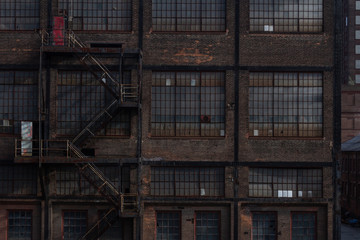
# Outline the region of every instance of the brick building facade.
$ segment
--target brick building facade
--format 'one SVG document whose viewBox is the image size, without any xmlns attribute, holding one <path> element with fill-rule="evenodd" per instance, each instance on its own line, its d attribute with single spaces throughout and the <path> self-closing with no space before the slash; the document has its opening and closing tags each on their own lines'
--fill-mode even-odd
<svg viewBox="0 0 360 240">
<path fill-rule="evenodd" d="M 207 0 L 196 1 L 120 0 L 13 0 L 0 2 L 0 132 L 1 166 L 0 239 L 98 239 L 244 239 L 319 239 L 336 239 L 336 227 L 334 183 L 334 157 L 338 148 L 337 84 L 338 76 L 335 55 L 337 43 L 334 12 L 338 1 L 241 1 Z"/>
</svg>

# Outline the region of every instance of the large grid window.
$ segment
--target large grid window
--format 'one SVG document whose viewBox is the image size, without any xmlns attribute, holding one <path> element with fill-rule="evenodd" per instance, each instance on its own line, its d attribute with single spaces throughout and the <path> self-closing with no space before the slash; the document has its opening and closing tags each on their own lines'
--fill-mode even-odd
<svg viewBox="0 0 360 240">
<path fill-rule="evenodd" d="M 21 133 L 21 121 L 36 121 L 38 116 L 37 111 L 37 71 L 0 71 L 0 133 L 19 134 Z"/>
<path fill-rule="evenodd" d="M 156 215 L 156 222 L 157 220 L 156 229 L 156 240 L 180 240 L 181 232 L 181 216 L 180 212 L 157 212 Z"/>
<path fill-rule="evenodd" d="M 74 135 L 83 129 L 93 117 L 106 107 L 106 104 L 113 100 L 111 95 L 107 91 L 91 73 L 79 71 L 60 71 L 58 77 L 57 100 L 57 133 L 60 135 Z M 101 130 L 97 135 L 107 135 L 128 136 L 130 133 L 130 115 L 128 111 L 122 111 L 117 115 L 115 116 L 105 129 Z M 130 72 L 124 72 L 123 77 L 124 81 L 128 82 L 131 79 Z"/>
<path fill-rule="evenodd" d="M 153 30 L 156 31 L 225 31 L 226 7 L 226 0 L 195 0 L 191 1 L 185 0 L 175 0 L 171 1 L 163 0 L 153 0 L 152 5 L 152 16 Z"/>
<path fill-rule="evenodd" d="M 76 240 L 80 237 L 86 232 L 87 228 L 87 211 L 71 211 L 65 210 L 67 211 L 63 211 L 63 240 Z"/>
<path fill-rule="evenodd" d="M 289 0 L 285 1 L 281 0 L 250 0 L 250 31 L 257 32 L 321 32 L 323 29 L 323 0 Z"/>
<path fill-rule="evenodd" d="M 196 240 L 219 240 L 220 238 L 220 212 L 197 212 L 195 213 L 196 223 L 195 228 Z"/>
<path fill-rule="evenodd" d="M 36 195 L 37 191 L 37 168 L 34 166 L 0 166 L 0 195 Z"/>
<path fill-rule="evenodd" d="M 77 170 L 72 167 L 64 166 L 56 168 L 56 195 L 99 195 L 98 191 L 83 177 L 81 175 Z M 125 167 L 103 166 L 98 167 L 117 189 L 124 193 L 128 193 L 130 188 L 130 182 L 129 167 Z"/>
<path fill-rule="evenodd" d="M 279 137 L 322 137 L 323 115 L 323 100 L 322 73 L 306 73 L 252 72 L 250 76 L 249 101 L 249 124 L 250 136 Z"/>
<path fill-rule="evenodd" d="M 40 5 L 40 0 L 0 0 L 0 30 L 34 30 L 39 28 L 40 10 L 39 11 Z"/>
<path fill-rule="evenodd" d="M 68 15 L 73 17 L 72 26 L 74 30 L 84 30 L 107 31 L 131 31 L 132 27 L 132 0 L 59 0 L 59 9 L 65 9 Z"/>
<path fill-rule="evenodd" d="M 153 167 L 151 170 L 151 194 L 157 196 L 224 196 L 224 168 L 182 168 L 160 167 Z"/>
<path fill-rule="evenodd" d="M 317 198 L 322 197 L 322 169 L 298 169 L 276 168 L 250 168 L 249 179 L 249 197 L 268 197 L 309 198 L 315 197 Z"/>
<path fill-rule="evenodd" d="M 203 137 L 218 136 L 225 136 L 225 87 L 224 89 L 225 75 L 223 72 L 153 72 L 152 79 L 152 103 L 151 130 L 152 136 L 185 136 L 192 137 L 199 136 Z"/>
<path fill-rule="evenodd" d="M 8 214 L 7 233 L 7 240 L 31 240 L 32 238 L 32 211 L 30 210 L 8 210 Z"/>
<path fill-rule="evenodd" d="M 291 240 L 316 240 L 316 212 L 293 212 L 291 215 Z"/>
<path fill-rule="evenodd" d="M 277 216 L 275 212 L 253 212 L 252 215 L 252 239 L 255 240 L 276 240 L 277 238 Z"/>
</svg>

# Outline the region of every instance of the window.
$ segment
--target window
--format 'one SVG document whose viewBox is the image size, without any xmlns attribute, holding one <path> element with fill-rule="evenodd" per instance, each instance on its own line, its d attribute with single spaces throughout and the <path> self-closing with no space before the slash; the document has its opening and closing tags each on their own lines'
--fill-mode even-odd
<svg viewBox="0 0 360 240">
<path fill-rule="evenodd" d="M 249 101 L 249 124 L 250 136 L 279 137 L 322 137 L 323 110 L 322 97 L 322 73 L 281 73 L 259 72 L 252 72 L 250 76 Z"/>
<path fill-rule="evenodd" d="M 297 169 L 275 168 L 250 168 L 249 181 L 249 197 L 288 197 L 292 198 L 299 197 L 306 198 L 317 197 L 322 197 L 322 169 Z"/>
<path fill-rule="evenodd" d="M 293 212 L 291 215 L 291 240 L 316 240 L 316 213 L 314 212 Z"/>
<path fill-rule="evenodd" d="M 180 212 L 157 212 L 156 215 L 157 226 L 156 231 L 156 239 L 159 240 L 180 240 L 180 226 L 181 216 Z"/>
<path fill-rule="evenodd" d="M 57 133 L 60 135 L 74 135 L 81 131 L 97 114 L 113 101 L 113 98 L 92 74 L 88 72 L 74 71 L 60 71 L 58 76 L 57 103 Z M 130 115 L 128 111 L 124 110 L 114 117 L 110 123 L 104 129 L 99 131 L 96 135 L 105 135 L 128 136 L 130 133 Z M 129 72 L 124 72 L 123 81 L 129 82 L 131 77 Z"/>
<path fill-rule="evenodd" d="M 323 29 L 323 0 L 290 0 L 286 1 L 274 0 L 250 0 L 250 31 L 257 32 L 321 32 Z"/>
<path fill-rule="evenodd" d="M 0 166 L 0 195 L 37 195 L 37 170 L 36 166 L 32 165 L 24 166 L 20 166 Z"/>
<path fill-rule="evenodd" d="M 7 240 L 31 240 L 32 238 L 32 211 L 30 210 L 8 210 L 8 214 L 7 233 Z"/>
<path fill-rule="evenodd" d="M 195 0 L 191 1 L 181 0 L 175 0 L 171 1 L 165 0 L 152 0 L 152 15 L 153 31 L 196 31 L 200 32 L 217 31 L 225 31 L 226 7 L 226 0 Z"/>
<path fill-rule="evenodd" d="M 77 169 L 73 167 L 62 166 L 56 168 L 56 195 L 99 195 L 98 191 L 81 175 Z M 112 184 L 124 193 L 129 193 L 130 183 L 129 167 L 107 166 L 98 166 L 99 170 L 110 180 Z"/>
<path fill-rule="evenodd" d="M 59 9 L 65 9 L 68 16 L 72 16 L 73 18 L 72 24 L 73 30 L 119 31 L 131 31 L 132 27 L 132 0 L 120 0 L 122 1 L 114 0 L 59 0 Z"/>
<path fill-rule="evenodd" d="M 87 211 L 65 210 L 67 211 L 63 211 L 63 240 L 76 240 L 86 232 L 87 228 Z"/>
<path fill-rule="evenodd" d="M 151 194 L 158 196 L 224 196 L 224 168 L 181 168 L 159 167 L 153 167 L 151 170 Z"/>
<path fill-rule="evenodd" d="M 277 238 L 277 217 L 276 213 L 272 212 L 253 212 L 252 215 L 252 240 L 276 240 Z"/>
<path fill-rule="evenodd" d="M 195 213 L 196 225 L 195 224 L 196 228 L 195 227 L 196 235 L 196 240 L 219 240 L 220 238 L 220 212 L 197 212 Z"/>
<path fill-rule="evenodd" d="M 0 133 L 17 134 L 21 134 L 21 121 L 36 121 L 38 116 L 37 109 L 37 71 L 0 71 Z"/>
<path fill-rule="evenodd" d="M 39 22 L 40 10 L 39 12 L 40 5 L 39 0 L 0 0 L 0 30 L 34 30 L 39 28 Z"/>
<path fill-rule="evenodd" d="M 194 137 L 198 136 L 202 137 L 221 136 L 225 136 L 225 91 L 224 87 L 225 77 L 223 72 L 153 72 L 152 99 L 151 132 L 153 136 L 177 136 Z"/>
</svg>

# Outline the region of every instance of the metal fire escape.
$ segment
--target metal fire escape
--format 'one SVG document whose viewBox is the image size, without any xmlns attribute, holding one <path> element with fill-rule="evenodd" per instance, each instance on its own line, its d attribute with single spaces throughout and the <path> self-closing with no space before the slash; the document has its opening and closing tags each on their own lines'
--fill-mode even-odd
<svg viewBox="0 0 360 240">
<path fill-rule="evenodd" d="M 67 141 L 67 148 L 71 155 L 81 159 L 89 159 L 80 149 L 80 145 L 88 138 L 95 135 L 97 131 L 106 126 L 116 114 L 121 107 L 134 107 L 138 106 L 139 97 L 138 97 L 140 82 L 140 77 L 137 84 L 123 84 L 111 74 L 107 67 L 90 51 L 88 46 L 79 40 L 72 31 L 64 31 L 64 43 L 61 47 L 74 54 L 81 63 L 101 84 L 113 98 L 102 111 L 98 112 L 92 120 L 88 122 L 84 128 L 71 140 Z M 117 221 L 119 217 L 135 217 L 138 213 L 138 203 L 137 194 L 127 194 L 121 193 L 107 177 L 98 169 L 94 163 L 83 161 L 74 161 L 74 164 L 78 169 L 80 173 L 112 206 L 101 219 L 98 220 L 80 239 L 98 239 L 111 225 Z M 41 31 L 41 37 L 42 41 L 41 52 L 45 48 L 54 47 L 54 36 L 45 31 Z M 140 50 L 137 54 L 137 60 L 139 76 L 141 76 L 142 58 Z M 120 62 L 122 62 L 124 52 L 122 48 L 120 55 Z M 41 154 L 41 145 L 39 151 Z"/>
</svg>

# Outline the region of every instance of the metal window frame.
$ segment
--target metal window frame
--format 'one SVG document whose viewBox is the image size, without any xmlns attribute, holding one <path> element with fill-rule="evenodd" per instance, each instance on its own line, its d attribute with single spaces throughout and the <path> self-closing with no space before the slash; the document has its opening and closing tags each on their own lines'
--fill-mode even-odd
<svg viewBox="0 0 360 240">
<path fill-rule="evenodd" d="M 313 214 L 315 217 L 315 225 L 314 223 L 315 231 L 315 237 L 314 235 L 315 239 L 313 240 L 317 240 L 317 232 L 318 228 L 317 223 L 318 225 L 317 218 L 317 212 L 315 211 L 291 211 L 290 213 L 291 217 L 289 218 L 291 218 L 290 223 L 290 240 L 294 239 L 293 238 L 293 215 L 298 214 Z"/>
<path fill-rule="evenodd" d="M 34 221 L 33 216 L 33 209 L 7 209 L 6 212 L 6 230 L 5 234 L 6 234 L 5 238 L 8 240 L 9 238 L 8 239 L 9 231 L 9 213 L 12 212 L 16 211 L 21 212 L 30 212 L 31 214 L 31 236 L 30 240 L 34 239 L 33 238 L 33 235 L 34 231 L 33 230 L 34 226 L 33 221 Z"/>
<path fill-rule="evenodd" d="M 62 212 L 62 217 L 61 234 L 62 240 L 66 239 L 64 237 L 64 225 L 65 227 L 64 220 L 65 222 L 64 216 L 65 212 L 74 212 L 72 213 L 79 212 L 86 213 L 86 227 L 85 227 L 87 230 L 89 225 L 88 220 L 89 222 L 88 210 L 69 209 L 63 209 Z"/>
<path fill-rule="evenodd" d="M 181 240 L 182 238 L 181 234 L 182 232 L 182 212 L 180 211 L 162 210 L 157 210 L 155 213 L 155 232 L 154 230 L 155 234 L 155 240 L 157 240 L 157 236 L 158 228 L 157 230 L 158 224 L 158 213 L 175 213 L 179 214 L 179 219 L 178 217 L 179 223 L 179 227 L 178 225 L 179 233 L 179 239 L 177 240 Z M 166 239 L 162 239 L 160 240 L 164 240 Z"/>
<path fill-rule="evenodd" d="M 275 218 L 275 240 L 279 239 L 278 238 L 278 233 L 277 235 L 278 227 L 278 213 L 275 211 L 251 211 L 251 238 L 252 240 L 254 236 L 253 231 L 254 228 L 253 224 L 254 218 L 254 214 L 273 215 Z"/>
<path fill-rule="evenodd" d="M 221 238 L 221 211 L 219 210 L 195 210 L 194 213 L 194 239 L 196 240 L 197 233 L 196 229 L 197 227 L 197 223 L 196 225 L 198 213 L 214 213 L 218 215 L 218 236 L 217 240 L 220 240 Z"/>
</svg>

